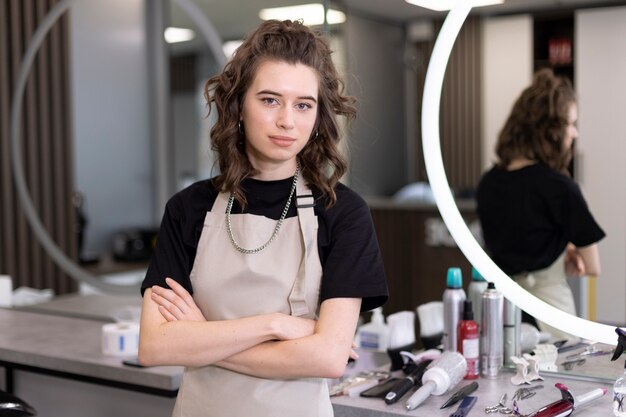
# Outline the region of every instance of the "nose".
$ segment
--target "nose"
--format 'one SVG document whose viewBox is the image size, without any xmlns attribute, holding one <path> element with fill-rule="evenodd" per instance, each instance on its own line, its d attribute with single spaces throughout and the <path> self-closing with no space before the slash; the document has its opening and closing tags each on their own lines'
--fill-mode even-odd
<svg viewBox="0 0 626 417">
<path fill-rule="evenodd" d="M 281 108 L 278 115 L 277 124 L 279 128 L 286 129 L 292 129 L 294 126 L 294 111 L 288 106 L 286 106 Z"/>
</svg>

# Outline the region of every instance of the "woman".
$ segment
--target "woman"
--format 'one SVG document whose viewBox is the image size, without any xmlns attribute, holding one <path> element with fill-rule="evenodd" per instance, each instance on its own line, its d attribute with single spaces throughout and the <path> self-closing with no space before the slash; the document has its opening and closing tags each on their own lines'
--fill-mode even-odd
<svg viewBox="0 0 626 417">
<path fill-rule="evenodd" d="M 145 365 L 186 365 L 174 412 L 174 416 L 333 416 L 325 378 L 341 377 L 352 351 L 352 343 L 359 313 L 382 305 L 388 296 L 383 267 L 369 210 L 364 201 L 339 181 L 347 166 L 338 150 L 339 134 L 338 116 L 354 117 L 353 99 L 342 94 L 343 85 L 332 62 L 330 49 L 322 37 L 299 22 L 268 21 L 262 24 L 239 48 L 222 73 L 208 80 L 204 95 L 217 112 L 217 122 L 211 130 L 212 147 L 217 153 L 221 175 L 195 184 L 173 196 L 167 205 L 158 238 L 157 247 L 142 287 L 144 300 L 142 310 L 139 359 Z"/>
<path fill-rule="evenodd" d="M 477 192 L 477 207 L 486 246 L 496 264 L 523 287 L 541 299 L 571 314 L 577 314 L 572 293 L 566 281 L 567 276 L 597 276 L 601 273 L 597 242 L 606 236 L 594 219 L 578 186 L 570 177 L 567 169 L 572 157 L 573 142 L 577 135 L 577 111 L 575 91 L 567 78 L 555 76 L 551 70 L 546 69 L 536 72 L 531 86 L 525 89 L 517 100 L 499 136 L 496 148 L 498 163 L 482 177 Z M 539 322 L 540 329 L 550 332 L 556 339 L 570 336 Z"/>
</svg>

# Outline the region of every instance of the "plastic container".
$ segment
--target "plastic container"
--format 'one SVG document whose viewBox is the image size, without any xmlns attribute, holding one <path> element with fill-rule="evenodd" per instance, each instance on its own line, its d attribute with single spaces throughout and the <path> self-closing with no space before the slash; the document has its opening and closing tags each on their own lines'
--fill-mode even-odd
<svg viewBox="0 0 626 417">
<path fill-rule="evenodd" d="M 460 268 L 453 267 L 448 269 L 447 274 L 447 287 L 443 294 L 443 306 L 444 310 L 443 315 L 444 324 L 443 341 L 444 351 L 457 351 L 458 347 L 457 336 L 457 330 L 459 321 L 460 321 L 463 309 L 463 303 L 466 298 L 466 294 L 462 287 L 462 273 Z"/>
<path fill-rule="evenodd" d="M 479 350 L 479 335 L 477 323 L 473 320 L 472 301 L 470 300 L 465 300 L 464 303 L 463 316 L 458 326 L 458 350 L 463 356 L 467 363 L 467 371 L 464 378 L 470 380 L 478 379 L 480 371 L 479 360 L 480 353 Z"/>
<path fill-rule="evenodd" d="M 362 348 L 371 349 L 382 351 L 386 351 L 388 347 L 389 334 L 389 330 L 388 326 L 385 322 L 382 309 L 381 307 L 373 309 L 371 321 L 359 327 L 357 334 L 357 345 Z"/>
</svg>

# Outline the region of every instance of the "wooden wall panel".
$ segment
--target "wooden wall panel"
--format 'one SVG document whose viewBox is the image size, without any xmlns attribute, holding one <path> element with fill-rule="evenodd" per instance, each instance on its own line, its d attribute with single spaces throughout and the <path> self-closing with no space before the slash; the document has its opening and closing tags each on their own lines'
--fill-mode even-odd
<svg viewBox="0 0 626 417">
<path fill-rule="evenodd" d="M 75 229 L 72 140 L 70 121 L 68 19 L 67 14 L 56 23 L 39 51 L 27 82 L 22 111 L 21 136 L 24 169 L 32 200 L 42 222 L 58 245 L 73 259 L 77 259 L 77 239 Z M 14 87 L 24 52 L 38 25 L 57 0 L 0 0 L 0 182 L 2 186 L 0 194 L 0 273 L 12 275 L 15 287 L 51 288 L 59 294 L 75 291 L 77 287 L 76 283 L 54 264 L 45 251 L 39 244 L 23 214 L 13 181 L 10 154 L 10 105 Z"/>
<path fill-rule="evenodd" d="M 481 151 L 480 122 L 481 118 L 480 99 L 480 17 L 471 17 L 466 20 L 454 45 L 445 76 L 441 98 L 440 121 L 440 131 L 443 160 L 449 182 L 453 190 L 462 192 L 476 187 L 480 178 L 481 170 Z M 421 103 L 426 72 L 435 39 L 418 43 L 414 46 L 423 64 L 418 68 L 416 73 L 419 120 L 421 120 Z M 418 150 L 415 157 L 414 163 L 417 168 L 417 177 L 412 181 L 428 181 L 424 163 L 420 122 L 420 128 L 415 139 Z M 442 22 L 437 22 L 435 26 L 435 32 L 439 32 Z"/>
</svg>

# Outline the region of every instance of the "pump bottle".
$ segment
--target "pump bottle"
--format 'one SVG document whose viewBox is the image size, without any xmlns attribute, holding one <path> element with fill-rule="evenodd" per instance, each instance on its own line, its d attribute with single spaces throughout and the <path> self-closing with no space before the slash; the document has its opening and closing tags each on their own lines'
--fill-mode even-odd
<svg viewBox="0 0 626 417">
<path fill-rule="evenodd" d="M 467 371 L 464 378 L 469 380 L 478 379 L 480 370 L 479 363 L 479 336 L 477 323 L 473 320 L 472 301 L 470 300 L 464 300 L 463 316 L 462 319 L 459 323 L 458 328 L 458 351 L 465 357 L 467 364 Z"/>
<path fill-rule="evenodd" d="M 389 330 L 384 318 L 382 308 L 380 307 L 372 310 L 372 317 L 370 322 L 363 325 L 359 328 L 357 336 L 358 346 L 362 348 L 373 349 L 381 351 L 386 351 L 388 344 Z"/>
<path fill-rule="evenodd" d="M 618 379 L 616 381 L 613 386 L 613 416 L 626 417 L 626 362 L 624 366 L 625 369 L 623 375 Z M 626 331 L 620 328 L 616 328 L 615 330 L 618 336 L 618 343 L 611 360 L 614 361 L 619 359 L 626 348 Z"/>
</svg>

